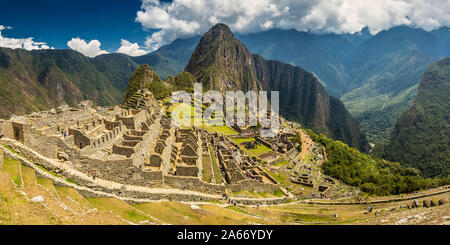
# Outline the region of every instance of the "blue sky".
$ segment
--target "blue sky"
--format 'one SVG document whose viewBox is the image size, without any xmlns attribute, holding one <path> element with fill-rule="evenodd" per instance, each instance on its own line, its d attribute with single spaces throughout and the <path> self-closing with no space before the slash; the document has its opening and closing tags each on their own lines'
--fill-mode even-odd
<svg viewBox="0 0 450 245">
<path fill-rule="evenodd" d="M 342 0 L 338 1 L 322 0 L 176 0 L 169 1 L 152 0 L 0 0 L 0 47 L 21 48 L 29 50 L 51 48 L 62 49 L 71 48 L 91 57 L 101 54 L 118 52 L 136 56 L 142 55 L 170 43 L 177 38 L 186 38 L 205 33 L 213 25 L 220 22 L 229 25 L 232 31 L 241 34 L 254 33 L 272 29 L 295 29 L 299 31 L 310 31 L 320 33 L 355 33 L 367 26 L 372 34 L 400 25 L 407 25 L 422 28 L 428 31 L 444 26 L 450 26 L 450 1 L 434 0 Z"/>
<path fill-rule="evenodd" d="M 44 42 L 57 49 L 61 49 L 68 48 L 67 42 L 73 38 L 78 37 L 88 40 L 98 39 L 101 43 L 101 48 L 113 53 L 120 47 L 122 37 L 132 42 L 142 43 L 150 32 L 144 31 L 141 24 L 135 21 L 136 13 L 140 8 L 141 4 L 141 0 L 98 0 L 92 1 L 70 0 L 0 0 L 0 25 L 12 27 L 12 29 L 2 31 L 4 36 L 11 38 L 19 38 L 34 37 L 34 41 Z"/>
</svg>

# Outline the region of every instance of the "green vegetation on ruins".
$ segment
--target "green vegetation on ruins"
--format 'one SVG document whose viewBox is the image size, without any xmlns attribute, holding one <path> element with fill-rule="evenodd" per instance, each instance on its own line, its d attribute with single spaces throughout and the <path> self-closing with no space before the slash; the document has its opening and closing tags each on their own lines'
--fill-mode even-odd
<svg viewBox="0 0 450 245">
<path fill-rule="evenodd" d="M 238 145 L 248 154 L 252 157 L 258 157 L 273 151 L 272 150 L 266 146 L 259 143 L 256 143 L 256 148 L 254 149 L 248 149 L 243 146 L 241 146 L 241 143 L 252 141 L 252 142 L 257 141 L 253 138 L 231 138 L 229 139 Z"/>
</svg>

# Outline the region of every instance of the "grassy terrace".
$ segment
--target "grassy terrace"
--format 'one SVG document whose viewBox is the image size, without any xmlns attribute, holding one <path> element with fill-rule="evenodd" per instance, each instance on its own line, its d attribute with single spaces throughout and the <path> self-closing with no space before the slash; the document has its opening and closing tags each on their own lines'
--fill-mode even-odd
<svg viewBox="0 0 450 245">
<path fill-rule="evenodd" d="M 283 167 L 289 165 L 290 163 L 290 161 L 284 160 L 285 161 L 281 161 L 273 164 L 273 166 L 279 167 Z"/>
<path fill-rule="evenodd" d="M 209 149 L 212 166 L 214 172 L 214 176 L 216 184 L 221 184 L 222 182 L 222 177 L 221 172 L 215 157 L 214 150 L 212 146 L 209 146 Z"/>
<path fill-rule="evenodd" d="M 178 103 L 179 104 L 174 104 L 169 107 L 168 110 L 172 114 L 175 108 L 175 107 L 180 106 L 181 110 L 179 117 L 180 121 L 180 124 L 187 125 L 194 125 L 194 116 L 200 117 L 201 119 L 202 126 L 199 128 L 203 128 L 209 132 L 216 132 L 227 136 L 228 135 L 237 135 L 238 133 L 233 129 L 232 128 L 225 125 L 221 126 L 215 126 L 214 122 L 220 123 L 219 122 L 223 123 L 223 118 L 220 116 L 216 115 L 217 117 L 210 122 L 203 120 L 202 116 L 201 114 L 197 115 L 194 115 L 195 108 L 191 105 L 189 105 Z"/>
<path fill-rule="evenodd" d="M 257 144 L 257 145 L 256 149 L 246 149 L 245 147 L 241 146 L 241 143 L 249 141 L 253 141 L 256 139 L 252 138 L 231 138 L 229 139 L 238 145 L 239 145 L 241 149 L 242 149 L 251 157 L 258 157 L 272 151 L 271 149 L 261 144 Z"/>
<path fill-rule="evenodd" d="M 293 183 L 289 181 L 289 176 L 286 175 L 282 173 L 278 173 L 270 170 L 266 168 L 262 167 L 265 172 L 267 173 L 278 182 L 280 183 L 280 185 L 284 187 L 289 189 L 291 191 L 296 192 L 300 191 L 304 194 L 308 193 L 313 190 L 312 189 L 311 187 L 305 186 L 299 184 Z"/>
<path fill-rule="evenodd" d="M 202 159 L 202 180 L 206 182 L 211 182 L 213 177 L 212 174 L 211 160 L 210 156 L 203 156 Z"/>
<path fill-rule="evenodd" d="M 132 222 L 137 223 L 145 221 L 153 221 L 153 219 L 149 216 L 140 210 L 132 206 L 121 200 L 113 198 L 86 198 L 87 201 L 93 206 L 99 210 L 106 211 L 110 211 L 115 214 L 118 215 L 124 219 Z"/>
<path fill-rule="evenodd" d="M 222 134 L 226 136 L 233 135 L 237 135 L 238 133 L 233 129 L 225 125 L 223 126 L 205 126 L 201 127 L 203 128 L 209 132 L 218 132 L 216 133 Z"/>
<path fill-rule="evenodd" d="M 4 157 L 4 162 L 2 168 L 2 172 L 9 174 L 13 181 L 17 186 L 21 186 L 22 184 L 22 180 L 20 170 L 20 165 L 19 161 L 11 159 L 5 158 Z"/>
</svg>

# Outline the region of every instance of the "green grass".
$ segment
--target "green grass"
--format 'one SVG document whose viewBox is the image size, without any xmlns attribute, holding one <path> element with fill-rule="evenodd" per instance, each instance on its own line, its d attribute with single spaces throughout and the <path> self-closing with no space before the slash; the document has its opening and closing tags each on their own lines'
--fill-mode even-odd
<svg viewBox="0 0 450 245">
<path fill-rule="evenodd" d="M 36 186 L 37 182 L 36 183 L 36 178 L 34 169 L 29 167 L 23 166 L 21 166 L 22 176 L 22 177 L 24 184 L 25 187 L 32 187 Z"/>
<path fill-rule="evenodd" d="M 67 178 L 66 181 L 73 184 L 78 185 L 78 183 L 74 180 L 70 178 Z"/>
<path fill-rule="evenodd" d="M 126 203 L 118 199 L 112 198 L 87 198 L 86 200 L 97 209 L 105 211 L 111 211 L 115 214 L 120 216 L 126 220 L 136 223 L 142 221 L 151 220 L 151 217 L 147 215 L 141 211 Z"/>
<path fill-rule="evenodd" d="M 234 211 L 237 212 L 245 214 L 249 214 L 248 213 L 234 206 L 227 206 L 226 208 Z"/>
<path fill-rule="evenodd" d="M 277 197 L 283 197 L 284 195 L 284 193 L 280 190 L 278 190 L 274 192 L 273 195 Z"/>
<path fill-rule="evenodd" d="M 231 135 L 237 135 L 238 133 L 233 129 L 228 126 L 224 125 L 225 126 L 205 126 L 204 128 L 210 132 L 216 132 L 222 134 L 226 136 Z"/>
<path fill-rule="evenodd" d="M 4 158 L 4 162 L 2 168 L 2 172 L 9 174 L 13 181 L 17 186 L 22 186 L 22 183 L 20 169 L 20 164 L 18 160 Z"/>
<path fill-rule="evenodd" d="M 211 182 L 212 180 L 212 174 L 211 163 L 210 156 L 203 156 L 202 159 L 202 180 L 206 182 Z"/>
<path fill-rule="evenodd" d="M 56 177 L 60 177 L 63 175 L 60 175 L 55 172 L 48 170 L 45 168 L 41 166 L 36 164 L 37 167 L 52 175 Z"/>
<path fill-rule="evenodd" d="M 286 161 L 281 161 L 273 164 L 273 166 L 280 167 L 282 167 L 290 164 L 290 161 L 288 161 L 284 160 Z"/>
<path fill-rule="evenodd" d="M 261 144 L 257 144 L 257 145 L 256 149 L 247 149 L 243 146 L 240 145 L 241 143 L 249 141 L 255 141 L 255 139 L 253 138 L 231 138 L 231 142 L 232 141 L 238 145 L 242 149 L 250 156 L 253 157 L 258 157 L 272 151 L 273 150 Z"/>
<path fill-rule="evenodd" d="M 53 187 L 57 192 L 58 195 L 62 198 L 70 197 L 70 198 L 74 200 L 82 206 L 90 209 L 94 207 L 80 194 L 74 189 L 70 187 L 61 187 L 55 186 L 57 187 Z M 48 185 L 47 189 L 51 189 L 52 186 Z M 50 180 L 50 182 L 49 184 L 53 185 Z"/>
<path fill-rule="evenodd" d="M 289 176 L 286 175 L 282 173 L 279 173 L 271 171 L 266 168 L 263 168 L 263 170 L 278 182 L 282 186 L 286 188 L 289 188 L 291 192 L 292 191 L 300 190 L 301 189 L 303 193 L 306 193 L 311 191 L 313 189 L 310 187 L 304 186 L 300 184 L 293 183 L 289 181 Z M 277 196 L 281 194 L 282 196 L 283 194 L 278 192 L 282 192 L 279 190 L 278 190 L 273 195 Z"/>
<path fill-rule="evenodd" d="M 214 150 L 211 145 L 210 147 L 209 145 L 209 149 L 212 166 L 214 172 L 214 176 L 216 184 L 221 184 L 222 182 L 222 176 L 217 162 L 215 157 Z"/>
</svg>

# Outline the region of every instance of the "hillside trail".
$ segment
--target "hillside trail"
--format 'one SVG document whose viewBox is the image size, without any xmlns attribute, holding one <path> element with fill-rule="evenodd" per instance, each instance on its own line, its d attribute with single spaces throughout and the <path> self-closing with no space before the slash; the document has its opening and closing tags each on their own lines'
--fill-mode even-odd
<svg viewBox="0 0 450 245">
<path fill-rule="evenodd" d="M 302 148 L 300 153 L 301 159 L 304 159 L 309 151 L 311 146 L 312 146 L 312 140 L 308 134 L 303 130 L 300 129 L 299 131 L 301 132 Z"/>
</svg>

